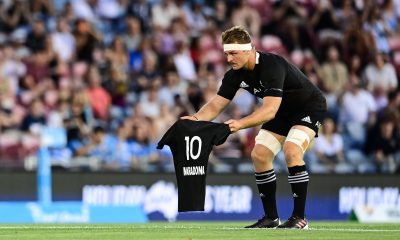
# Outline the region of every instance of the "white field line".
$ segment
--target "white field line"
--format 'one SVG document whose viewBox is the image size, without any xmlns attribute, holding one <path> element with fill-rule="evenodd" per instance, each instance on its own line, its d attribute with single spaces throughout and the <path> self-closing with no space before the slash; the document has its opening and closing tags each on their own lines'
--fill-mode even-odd
<svg viewBox="0 0 400 240">
<path fill-rule="evenodd" d="M 113 230 L 124 229 L 132 229 L 130 230 L 139 229 L 193 229 L 216 230 L 237 230 L 252 231 L 256 230 L 261 231 L 283 231 L 279 229 L 245 229 L 242 227 L 216 227 L 214 228 L 197 226 L 148 226 L 144 225 L 134 226 L 136 225 L 128 226 L 67 226 L 45 226 L 41 225 L 21 226 L 14 226 L 6 225 L 4 226 L 0 225 L 0 230 L 36 230 L 40 229 L 45 230 L 75 230 L 84 229 L 88 230 L 93 229 L 101 229 L 108 230 L 115 229 Z M 351 228 L 310 228 L 302 231 L 326 231 L 349 232 L 400 232 L 400 229 L 373 229 Z"/>
</svg>

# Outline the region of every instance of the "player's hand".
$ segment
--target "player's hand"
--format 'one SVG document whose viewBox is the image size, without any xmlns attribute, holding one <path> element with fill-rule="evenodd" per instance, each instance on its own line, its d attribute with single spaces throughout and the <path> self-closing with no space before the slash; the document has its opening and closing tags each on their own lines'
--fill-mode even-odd
<svg viewBox="0 0 400 240">
<path fill-rule="evenodd" d="M 224 123 L 229 125 L 229 127 L 232 133 L 236 132 L 241 129 L 243 128 L 242 125 L 239 120 L 230 119 L 230 120 L 225 121 Z"/>
<path fill-rule="evenodd" d="M 197 118 L 193 116 L 184 116 L 180 117 L 181 120 L 185 120 L 198 121 L 198 118 Z"/>
</svg>

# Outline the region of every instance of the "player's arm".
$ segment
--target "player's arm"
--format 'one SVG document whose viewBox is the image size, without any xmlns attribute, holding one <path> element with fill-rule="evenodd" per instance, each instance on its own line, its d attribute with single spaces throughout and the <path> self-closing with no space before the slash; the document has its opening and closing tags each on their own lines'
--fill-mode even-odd
<svg viewBox="0 0 400 240">
<path fill-rule="evenodd" d="M 276 97 L 268 96 L 263 98 L 263 102 L 261 107 L 257 108 L 254 112 L 247 116 L 241 119 L 237 120 L 231 119 L 224 123 L 228 124 L 232 132 L 235 132 L 241 129 L 257 126 L 269 121 L 274 118 L 278 110 L 281 103 L 282 99 L 281 97 Z"/>
<path fill-rule="evenodd" d="M 227 107 L 230 102 L 230 100 L 218 95 L 217 95 L 213 98 L 201 108 L 198 112 L 191 116 L 187 116 L 181 117 L 181 119 L 198 120 L 208 121 L 212 121 L 214 119 Z"/>
</svg>

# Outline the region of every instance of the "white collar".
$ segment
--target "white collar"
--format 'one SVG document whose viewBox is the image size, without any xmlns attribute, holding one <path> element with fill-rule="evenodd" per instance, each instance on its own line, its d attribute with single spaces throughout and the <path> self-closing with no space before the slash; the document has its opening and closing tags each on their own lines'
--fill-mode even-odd
<svg viewBox="0 0 400 240">
<path fill-rule="evenodd" d="M 256 54 L 256 64 L 260 63 L 259 62 L 259 59 L 260 55 L 257 51 Z"/>
</svg>

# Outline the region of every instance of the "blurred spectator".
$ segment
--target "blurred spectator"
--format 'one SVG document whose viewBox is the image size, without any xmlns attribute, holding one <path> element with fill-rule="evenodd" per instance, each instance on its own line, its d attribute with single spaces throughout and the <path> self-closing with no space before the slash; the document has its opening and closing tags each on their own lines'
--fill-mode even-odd
<svg viewBox="0 0 400 240">
<path fill-rule="evenodd" d="M 175 95 L 179 95 L 183 96 L 186 95 L 186 91 L 188 88 L 188 83 L 189 82 L 183 81 L 181 79 L 175 71 L 167 71 L 164 78 L 163 77 L 164 82 L 161 87 L 159 91 L 158 97 L 159 101 L 163 103 L 163 105 L 167 105 L 170 108 L 172 108 L 174 104 L 174 97 Z M 189 98 L 194 95 L 188 92 L 188 98 Z"/>
<path fill-rule="evenodd" d="M 75 23 L 75 27 L 74 34 L 76 45 L 76 59 L 79 61 L 84 61 L 90 63 L 94 62 L 93 61 L 93 52 L 97 44 L 100 40 L 101 39 L 99 34 L 90 26 L 90 23 L 83 19 L 78 19 Z"/>
<path fill-rule="evenodd" d="M 54 50 L 60 59 L 61 60 L 67 62 L 71 61 L 74 56 L 75 52 L 76 42 L 75 44 L 75 39 L 70 30 L 69 27 L 67 20 L 64 18 L 59 18 L 57 24 L 57 31 L 52 34 L 52 38 L 53 46 Z"/>
<path fill-rule="evenodd" d="M 327 48 L 326 55 L 326 60 L 321 66 L 320 75 L 321 73 L 321 88 L 324 92 L 327 100 L 328 111 L 335 115 L 337 115 L 337 107 L 338 97 L 344 92 L 345 86 L 349 80 L 348 71 L 346 66 L 339 58 L 339 53 L 337 48 L 333 45 Z M 333 118 L 337 119 L 336 116 Z"/>
<path fill-rule="evenodd" d="M 319 165 L 320 168 L 326 168 L 322 171 L 333 173 L 348 173 L 354 171 L 351 165 L 347 163 L 344 157 L 344 149 L 342 136 L 338 133 L 336 129 L 336 125 L 332 118 L 327 117 L 323 122 L 321 130 L 318 137 L 315 140 L 313 151 L 315 151 L 318 161 L 317 163 L 312 163 L 309 168 L 316 168 L 315 164 Z M 322 172 L 319 169 L 318 172 Z"/>
<path fill-rule="evenodd" d="M 273 7 L 274 8 L 273 15 L 273 31 L 277 34 L 284 44 L 289 51 L 291 51 L 297 48 L 303 49 L 310 48 L 314 43 L 309 31 L 307 30 L 308 26 L 306 26 L 308 12 L 306 7 L 305 2 L 296 0 L 283 0 L 279 1 L 275 1 Z"/>
<path fill-rule="evenodd" d="M 378 89 L 378 88 L 382 90 L 385 96 L 388 92 L 396 89 L 398 84 L 398 79 L 394 68 L 392 64 L 386 61 L 385 60 L 385 56 L 381 53 L 375 53 L 373 57 L 372 61 L 365 69 L 364 75 L 368 90 L 373 92 Z"/>
<path fill-rule="evenodd" d="M 89 70 L 86 79 L 88 84 L 88 88 L 86 89 L 86 93 L 88 97 L 89 102 L 93 110 L 94 116 L 100 120 L 104 120 L 104 121 L 108 120 L 109 116 L 109 109 L 111 105 L 111 98 L 110 93 L 105 90 L 101 85 L 101 77 L 96 67 L 92 66 Z"/>
<path fill-rule="evenodd" d="M 190 2 L 190 7 L 189 7 L 185 9 L 186 21 L 188 26 L 191 26 L 190 30 L 190 34 L 192 37 L 196 37 L 200 35 L 200 34 L 207 26 L 207 22 L 204 3 L 203 4 L 202 0 L 198 0 L 191 3 Z"/>
<path fill-rule="evenodd" d="M 257 40 L 260 36 L 261 24 L 261 18 L 258 11 L 250 6 L 249 5 L 249 0 L 239 0 L 239 5 L 237 8 L 233 10 L 232 15 L 232 24 L 242 26 L 249 30 L 250 35 Z"/>
<path fill-rule="evenodd" d="M 103 169 L 106 170 L 121 170 L 126 171 L 131 169 L 132 162 L 131 161 L 132 156 L 131 155 L 130 150 L 130 146 L 128 140 L 129 134 L 130 136 L 131 129 L 128 129 L 128 127 L 124 125 L 121 125 L 117 130 L 115 142 L 115 146 L 113 148 L 112 154 L 108 160 L 103 164 Z"/>
<path fill-rule="evenodd" d="M 115 107 L 123 108 L 127 106 L 127 98 L 128 90 L 129 86 L 126 74 L 122 73 L 124 72 L 119 71 L 116 66 L 111 66 L 113 67 L 110 67 L 107 75 L 108 75 L 103 84 L 102 84 L 105 90 L 110 94 L 111 98 L 111 104 Z"/>
<path fill-rule="evenodd" d="M 345 140 L 345 146 L 352 148 L 352 147 L 361 148 L 366 140 L 366 127 L 374 125 L 375 120 L 375 116 L 377 109 L 376 103 L 371 93 L 361 88 L 360 83 L 355 81 L 350 83 L 349 90 L 345 91 L 345 92 L 341 101 L 341 109 L 339 121 L 340 126 L 343 132 L 347 138 Z"/>
<path fill-rule="evenodd" d="M 337 23 L 339 26 L 340 30 L 344 33 L 352 23 L 352 22 L 356 21 L 357 15 L 357 14 L 354 8 L 353 7 L 353 0 L 345 0 L 340 2 L 342 2 L 342 4 L 341 8 L 336 11 Z"/>
<path fill-rule="evenodd" d="M 12 46 L 7 46 L 0 48 L 0 75 L 3 91 L 5 87 L 9 94 L 13 96 L 17 95 L 19 91 L 19 79 L 25 75 L 27 70 L 25 65 L 21 61 L 17 54 L 18 54 Z"/>
<path fill-rule="evenodd" d="M 395 123 L 397 123 L 398 130 L 400 131 L 400 91 L 398 90 L 396 91 L 391 91 L 388 95 L 388 103 L 386 107 L 380 110 L 380 112 L 378 114 L 378 119 L 384 118 L 385 117 L 389 117 L 393 119 Z"/>
<path fill-rule="evenodd" d="M 301 69 L 302 71 L 314 85 L 318 86 L 321 90 L 323 86 L 321 78 L 321 68 L 317 60 L 312 53 L 313 52 L 308 51 L 304 53 L 304 57 L 303 62 Z"/>
<path fill-rule="evenodd" d="M 321 66 L 321 77 L 324 91 L 329 94 L 337 95 L 343 91 L 345 86 L 348 81 L 348 71 L 346 66 L 339 58 L 339 54 L 338 49 L 334 46 L 330 46 L 326 52 L 326 60 Z"/>
<path fill-rule="evenodd" d="M 191 59 L 189 49 L 187 44 L 183 42 L 178 42 L 176 45 L 176 54 L 174 54 L 174 64 L 180 78 L 187 81 L 194 81 L 196 77 L 196 72 L 193 60 Z"/>
<path fill-rule="evenodd" d="M 152 21 L 153 27 L 160 27 L 164 29 L 168 29 L 170 26 L 173 19 L 179 16 L 180 12 L 179 8 L 178 8 L 173 0 L 162 0 L 158 3 L 154 4 L 151 10 L 152 14 Z"/>
<path fill-rule="evenodd" d="M 384 0 L 382 4 L 382 16 L 384 21 L 386 25 L 390 30 L 391 32 L 399 34 L 399 26 L 398 22 L 399 14 L 398 9 L 396 9 L 396 7 L 398 8 L 399 2 L 394 0 Z"/>
<path fill-rule="evenodd" d="M 377 172 L 387 173 L 391 173 L 395 172 L 399 165 L 400 161 L 399 157 L 400 141 L 399 137 L 394 120 L 390 118 L 384 118 L 376 124 L 370 131 L 368 135 L 368 140 L 366 144 L 366 152 L 369 154 L 377 168 Z"/>
<path fill-rule="evenodd" d="M 349 61 L 350 57 L 356 55 L 360 57 L 361 63 L 363 67 L 368 63 L 370 55 L 377 49 L 374 38 L 371 32 L 363 31 L 362 21 L 359 18 L 351 22 L 347 29 L 344 33 L 343 43 L 344 47 L 344 57 Z"/>
<path fill-rule="evenodd" d="M 221 0 L 218 0 L 214 1 L 214 11 L 213 18 L 217 27 L 222 31 L 225 29 L 226 29 L 228 22 L 228 8 L 225 1 Z"/>
<path fill-rule="evenodd" d="M 337 17 L 333 6 L 330 0 L 318 0 L 315 11 L 311 18 L 311 24 L 314 30 L 318 35 L 319 41 L 324 41 L 329 38 L 340 39 L 342 36 L 341 32 L 337 30 L 339 30 L 339 21 Z"/>
<path fill-rule="evenodd" d="M 151 87 L 151 88 L 141 94 L 140 103 L 143 115 L 147 117 L 156 118 L 160 115 L 160 105 L 161 103 L 158 98 L 158 88 L 154 87 Z"/>
<path fill-rule="evenodd" d="M 1 23 L 2 21 L 1 27 L 1 31 L 9 33 L 18 28 L 26 28 L 31 24 L 32 16 L 29 7 L 29 2 L 22 0 L 14 0 L 16 1 L 11 1 L 11 5 L 7 6 L 3 0 L 1 3 L 0 13 Z"/>
<path fill-rule="evenodd" d="M 105 132 L 105 130 L 100 126 L 95 127 L 88 140 L 75 145 L 75 150 L 76 156 L 83 156 L 91 158 L 95 158 L 99 160 L 104 168 L 109 165 L 112 160 L 113 153 L 115 149 L 115 138 Z"/>
<path fill-rule="evenodd" d="M 26 46 L 33 52 L 37 52 L 42 51 L 45 49 L 46 29 L 46 28 L 45 24 L 43 20 L 37 20 L 33 23 L 32 30 L 29 34 L 28 34 L 26 42 Z"/>
<path fill-rule="evenodd" d="M 72 5 L 73 13 L 77 18 L 84 19 L 92 23 L 96 22 L 98 17 L 97 15 L 96 17 L 96 8 L 98 4 L 98 0 L 74 0 L 73 2 L 72 0 Z"/>
<path fill-rule="evenodd" d="M 10 94 L 9 86 L 6 81 L 0 80 L 0 132 L 4 133 L 5 131 L 13 129 L 18 129 L 21 123 L 24 116 L 24 109 L 18 105 L 14 96 Z"/>
<path fill-rule="evenodd" d="M 387 54 L 389 54 L 390 48 L 388 40 L 388 37 L 392 34 L 393 34 L 390 29 L 382 18 L 382 16 L 379 8 L 373 5 L 369 5 L 364 10 L 367 14 L 366 22 L 365 22 L 363 27 L 365 31 L 370 32 L 374 38 L 375 42 L 375 46 L 376 46 L 378 51 Z"/>
<path fill-rule="evenodd" d="M 31 1 L 31 9 L 32 17 L 35 18 L 40 18 L 45 20 L 48 21 L 50 17 L 55 15 L 55 10 L 53 4 L 54 3 L 50 0 L 35 0 Z"/>
<path fill-rule="evenodd" d="M 66 116 L 64 116 L 64 124 L 67 130 L 67 137 L 68 145 L 76 156 L 76 150 L 83 142 L 90 132 L 92 128 L 92 122 L 91 115 L 89 112 L 89 108 L 86 101 L 87 101 L 82 94 L 77 94 L 72 97 L 69 109 L 67 109 Z"/>
<path fill-rule="evenodd" d="M 74 24 L 74 23 L 78 17 L 75 15 L 72 3 L 70 3 L 72 2 L 67 0 L 64 4 L 61 12 L 60 13 L 60 17 L 65 18 L 68 23 L 71 26 L 75 25 Z M 56 0 L 58 3 L 62 1 Z"/>
<path fill-rule="evenodd" d="M 136 17 L 140 20 L 141 26 L 141 30 L 145 33 L 146 33 L 151 30 L 150 29 L 150 24 L 151 26 L 149 19 L 151 19 L 151 4 L 149 1 L 145 0 L 139 0 L 135 1 L 129 1 L 128 6 L 128 15 Z"/>
<path fill-rule="evenodd" d="M 143 37 L 140 20 L 138 18 L 134 17 L 128 17 L 126 21 L 127 27 L 127 31 L 122 36 L 124 43 L 129 54 L 139 49 Z"/>
<path fill-rule="evenodd" d="M 158 152 L 156 148 L 156 144 L 151 138 L 151 130 L 152 132 L 151 126 L 148 121 L 141 123 L 137 121 L 133 121 L 132 126 L 131 146 L 130 146 L 133 159 L 133 169 L 138 170 L 153 172 L 159 170 L 159 167 L 162 167 L 160 160 L 158 157 Z"/>
<path fill-rule="evenodd" d="M 128 61 L 127 50 L 125 45 L 121 37 L 117 36 L 113 40 L 110 47 L 105 50 L 105 56 L 111 66 L 114 70 L 118 72 L 119 75 L 125 75 L 128 71 Z"/>
<path fill-rule="evenodd" d="M 161 76 L 160 72 L 158 68 L 158 57 L 155 52 L 151 51 L 148 51 L 144 52 L 143 57 L 142 68 L 138 74 L 135 84 L 134 89 L 137 93 L 139 93 L 151 87 L 152 86 L 159 86 L 161 83 Z"/>
<path fill-rule="evenodd" d="M 104 0 L 14 0 L 0 2 L 0 145 L 2 153 L 9 153 L 0 156 L 0 166 L 4 166 L 1 157 L 22 159 L 34 155 L 39 143 L 37 134 L 41 125 L 66 127 L 71 156 L 59 149 L 52 149 L 59 159 L 72 158 L 65 166 L 76 167 L 90 165 L 91 170 L 102 169 L 107 170 L 173 171 L 172 156 L 166 147 L 163 151 L 155 151 L 153 145 L 176 119 L 201 108 L 205 101 L 216 92 L 227 67 L 221 43 L 221 31 L 235 24 L 243 25 L 252 33 L 254 46 L 258 50 L 279 54 L 293 62 L 316 85 L 324 91 L 328 99 L 330 115 L 337 124 L 338 131 L 326 135 L 342 137 L 344 159 L 354 167 L 354 172 L 376 172 L 378 165 L 385 171 L 393 172 L 393 165 L 378 164 L 365 155 L 365 143 L 389 131 L 389 124 L 381 128 L 374 122 L 390 118 L 394 123 L 392 139 L 400 135 L 398 86 L 400 37 L 398 21 L 398 1 L 389 0 L 377 1 L 278 0 L 272 1 L 255 0 L 207 1 L 158 0 L 154 1 Z M 221 150 L 221 155 L 237 156 L 226 162 L 218 160 L 218 154 L 210 156 L 211 170 L 248 172 L 253 170 L 249 159 L 249 150 L 254 144 L 254 129 L 247 129 L 227 142 L 228 149 Z M 91 142 L 93 127 L 99 125 L 104 127 L 104 135 L 109 136 L 109 143 L 121 151 L 103 152 L 103 166 L 87 154 L 79 154 L 77 150 Z M 237 92 L 231 114 L 245 115 L 259 103 L 243 92 Z M 313 150 L 305 153 L 305 161 L 319 163 L 319 159 Z M 276 172 L 286 171 L 283 156 L 278 155 Z M 329 171 L 322 164 L 320 169 L 312 168 L 314 172 Z M 373 150 L 368 150 L 369 155 L 381 160 L 381 154 L 372 154 Z M 347 168 L 338 168 L 343 172 Z"/>
<path fill-rule="evenodd" d="M 43 102 L 39 99 L 34 99 L 31 103 L 29 107 L 30 111 L 27 114 L 23 119 L 21 125 L 21 130 L 26 132 L 30 132 L 35 134 L 39 134 L 42 127 L 46 124 L 46 120 L 44 107 Z"/>
</svg>

